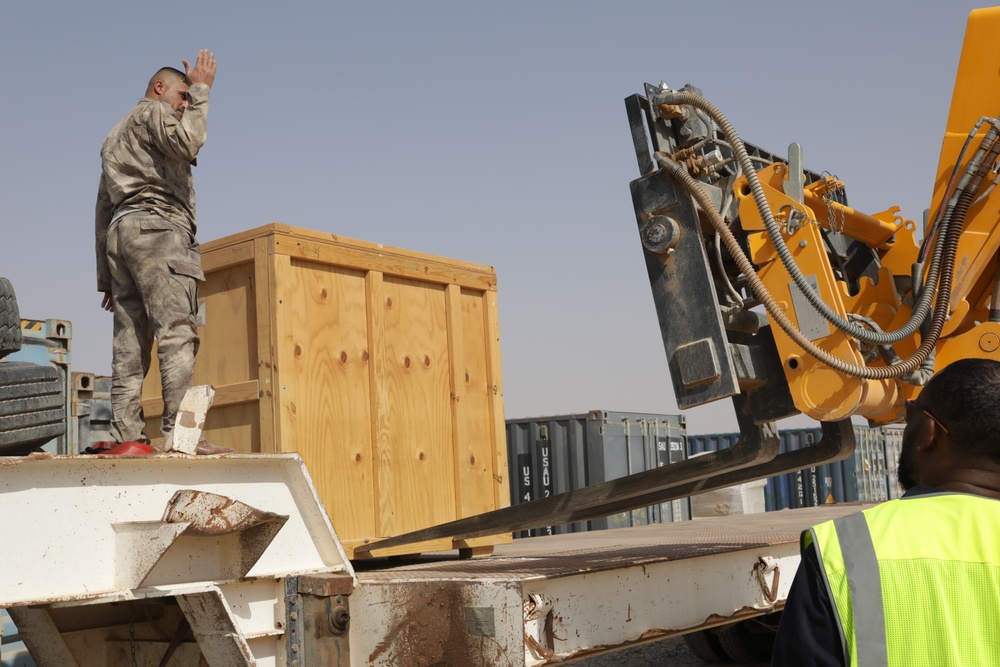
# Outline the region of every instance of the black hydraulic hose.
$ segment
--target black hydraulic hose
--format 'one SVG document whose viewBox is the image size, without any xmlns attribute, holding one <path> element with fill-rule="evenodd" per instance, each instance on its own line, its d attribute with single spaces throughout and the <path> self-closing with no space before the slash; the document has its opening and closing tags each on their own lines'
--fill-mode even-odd
<svg viewBox="0 0 1000 667">
<path fill-rule="evenodd" d="M 944 244 L 940 284 L 935 308 L 928 334 L 914 354 L 906 359 L 887 366 L 872 367 L 850 363 L 834 356 L 816 345 L 801 332 L 778 305 L 761 280 L 733 234 L 700 185 L 681 165 L 658 155 L 657 160 L 699 205 L 723 240 L 729 252 L 748 281 L 751 287 L 775 322 L 800 348 L 824 364 L 842 373 L 863 379 L 882 380 L 899 377 L 917 368 L 934 349 L 947 315 L 951 289 L 951 276 L 955 253 L 967 209 L 974 195 L 971 191 L 964 194 L 955 205 L 956 223 L 950 226 Z"/>
<path fill-rule="evenodd" d="M 909 319 L 900 329 L 892 332 L 875 332 L 860 326 L 844 318 L 823 301 L 821 296 L 813 289 L 797 266 L 781 235 L 781 231 L 772 214 L 763 190 L 741 138 L 720 110 L 700 95 L 683 91 L 671 91 L 665 93 L 662 99 L 665 103 L 688 105 L 704 111 L 714 120 L 728 140 L 743 170 L 773 245 L 787 271 L 805 297 L 821 315 L 839 329 L 860 341 L 881 345 L 890 344 L 909 338 L 916 332 L 928 313 L 930 306 L 930 296 L 933 292 L 938 275 L 937 267 L 933 261 L 928 276 L 926 298 L 921 298 L 915 303 Z"/>
</svg>

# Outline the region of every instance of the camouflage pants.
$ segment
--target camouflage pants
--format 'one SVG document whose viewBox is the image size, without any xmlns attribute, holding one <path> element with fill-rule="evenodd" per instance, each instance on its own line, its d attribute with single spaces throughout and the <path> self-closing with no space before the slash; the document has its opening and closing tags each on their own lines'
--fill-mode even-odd
<svg viewBox="0 0 1000 667">
<path fill-rule="evenodd" d="M 160 430 L 165 437 L 173 427 L 179 403 L 192 383 L 194 362 L 199 344 L 196 324 L 198 283 L 203 278 L 198 247 L 192 235 L 153 214 L 135 213 L 125 217 L 109 230 L 106 247 L 112 279 L 114 330 L 111 397 L 113 416 L 110 435 L 120 442 L 135 440 L 147 442 L 141 398 L 142 383 L 149 370 L 153 338 L 157 343 L 164 405 Z"/>
</svg>

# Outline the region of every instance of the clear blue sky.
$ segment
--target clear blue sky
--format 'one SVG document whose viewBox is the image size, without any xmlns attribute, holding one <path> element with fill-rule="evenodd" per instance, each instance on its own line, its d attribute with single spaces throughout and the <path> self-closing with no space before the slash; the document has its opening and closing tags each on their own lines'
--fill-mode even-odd
<svg viewBox="0 0 1000 667">
<path fill-rule="evenodd" d="M 628 184 L 638 174 L 622 101 L 646 83 L 695 84 L 728 116 L 745 140 L 782 154 L 792 140 L 804 145 L 806 167 L 842 177 L 854 207 L 871 213 L 898 204 L 906 217 L 918 220 L 927 206 L 967 16 L 977 2 L 569 2 L 248 2 L 5 2 L 0 41 L 5 68 L 3 122 L 0 273 L 15 282 L 23 317 L 72 320 L 74 369 L 110 374 L 111 317 L 100 309 L 94 274 L 93 219 L 101 140 L 142 95 L 147 77 L 160 66 L 194 60 L 199 48 L 211 48 L 220 63 L 209 115 L 209 138 L 196 167 L 200 239 L 204 242 L 273 221 L 495 266 L 499 279 L 501 346 L 508 418 L 574 413 L 595 409 L 677 413 L 637 237 Z M 691 433 L 734 430 L 729 403 L 686 412 Z"/>
</svg>

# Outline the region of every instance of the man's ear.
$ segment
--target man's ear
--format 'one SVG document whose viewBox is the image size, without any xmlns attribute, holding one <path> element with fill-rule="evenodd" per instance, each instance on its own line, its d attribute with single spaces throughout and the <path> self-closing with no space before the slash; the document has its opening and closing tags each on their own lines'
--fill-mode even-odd
<svg viewBox="0 0 1000 667">
<path fill-rule="evenodd" d="M 940 447 L 946 435 L 942 428 L 933 420 L 927 419 L 916 446 L 919 451 L 928 453 L 937 449 Z"/>
<path fill-rule="evenodd" d="M 153 90 L 157 97 L 162 97 L 166 89 L 165 83 L 161 80 L 156 80 L 153 85 Z"/>
</svg>

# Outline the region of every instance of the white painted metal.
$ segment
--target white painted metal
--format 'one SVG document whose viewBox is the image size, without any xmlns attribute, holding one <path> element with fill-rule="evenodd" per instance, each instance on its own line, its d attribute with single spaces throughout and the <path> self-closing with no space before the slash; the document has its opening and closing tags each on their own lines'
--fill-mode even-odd
<svg viewBox="0 0 1000 667">
<path fill-rule="evenodd" d="M 201 651 L 210 665 L 223 665 L 235 667 L 250 667 L 256 664 L 250 648 L 221 590 L 217 589 L 185 595 L 178 595 L 176 599 L 193 631 Z"/>
<path fill-rule="evenodd" d="M 175 454 L 151 457 L 36 457 L 0 460 L 0 495 L 5 505 L 6 540 L 0 542 L 0 561 L 8 564 L 0 581 L 0 606 L 7 607 L 40 665 L 73 665 L 47 608 L 105 605 L 121 601 L 175 597 L 194 631 L 201 651 L 213 665 L 255 665 L 259 667 L 283 666 L 284 577 L 332 572 L 355 577 L 300 458 L 295 454 L 200 457 Z M 157 654 L 146 641 L 122 643 L 96 637 L 95 649 L 138 650 L 140 664 L 146 664 Z M 76 648 L 90 646 L 86 637 L 73 638 Z"/>
<path fill-rule="evenodd" d="M 37 637 L 35 644 L 37 648 L 34 658 L 40 664 L 61 665 L 65 667 L 71 667 L 77 664 L 71 653 L 56 629 L 47 611 L 43 609 L 35 609 L 28 607 L 9 609 L 10 618 L 15 622 L 24 641 L 28 642 Z"/>
<path fill-rule="evenodd" d="M 799 560 L 798 544 L 787 544 L 774 547 L 709 555 L 550 579 L 524 582 L 523 593 L 526 600 L 543 599 L 553 630 L 547 637 L 543 630 L 545 613 L 535 622 L 525 622 L 525 633 L 538 642 L 534 647 L 530 641 L 525 645 L 525 666 L 542 665 L 553 658 L 567 659 L 580 652 L 592 652 L 599 647 L 609 647 L 721 624 L 774 609 L 776 604 L 784 602 Z M 761 557 L 769 558 L 781 573 L 775 602 L 769 601 L 754 572 Z M 765 577 L 770 585 L 773 571 Z M 547 657 L 536 646 L 546 649 Z"/>
<path fill-rule="evenodd" d="M 0 561 L 9 565 L 0 581 L 0 607 L 102 597 L 132 598 L 135 575 L 119 574 L 119 564 L 127 571 L 135 570 L 134 529 L 130 524 L 158 525 L 172 496 L 179 490 L 192 489 L 223 495 L 264 511 L 290 517 L 247 575 L 252 578 L 335 571 L 354 574 L 299 457 L 293 454 L 214 457 L 163 456 L 149 457 L 71 457 L 0 459 L 0 492 L 5 508 L 5 535 L 26 537 L 44 531 L 44 539 L 6 539 L 0 542 Z M 181 544 L 188 538 L 180 537 L 165 550 L 153 569 L 146 585 L 215 584 L 233 579 L 222 563 L 192 556 L 217 553 L 219 544 Z M 177 530 L 165 524 L 166 537 L 157 537 L 161 545 Z"/>
</svg>

